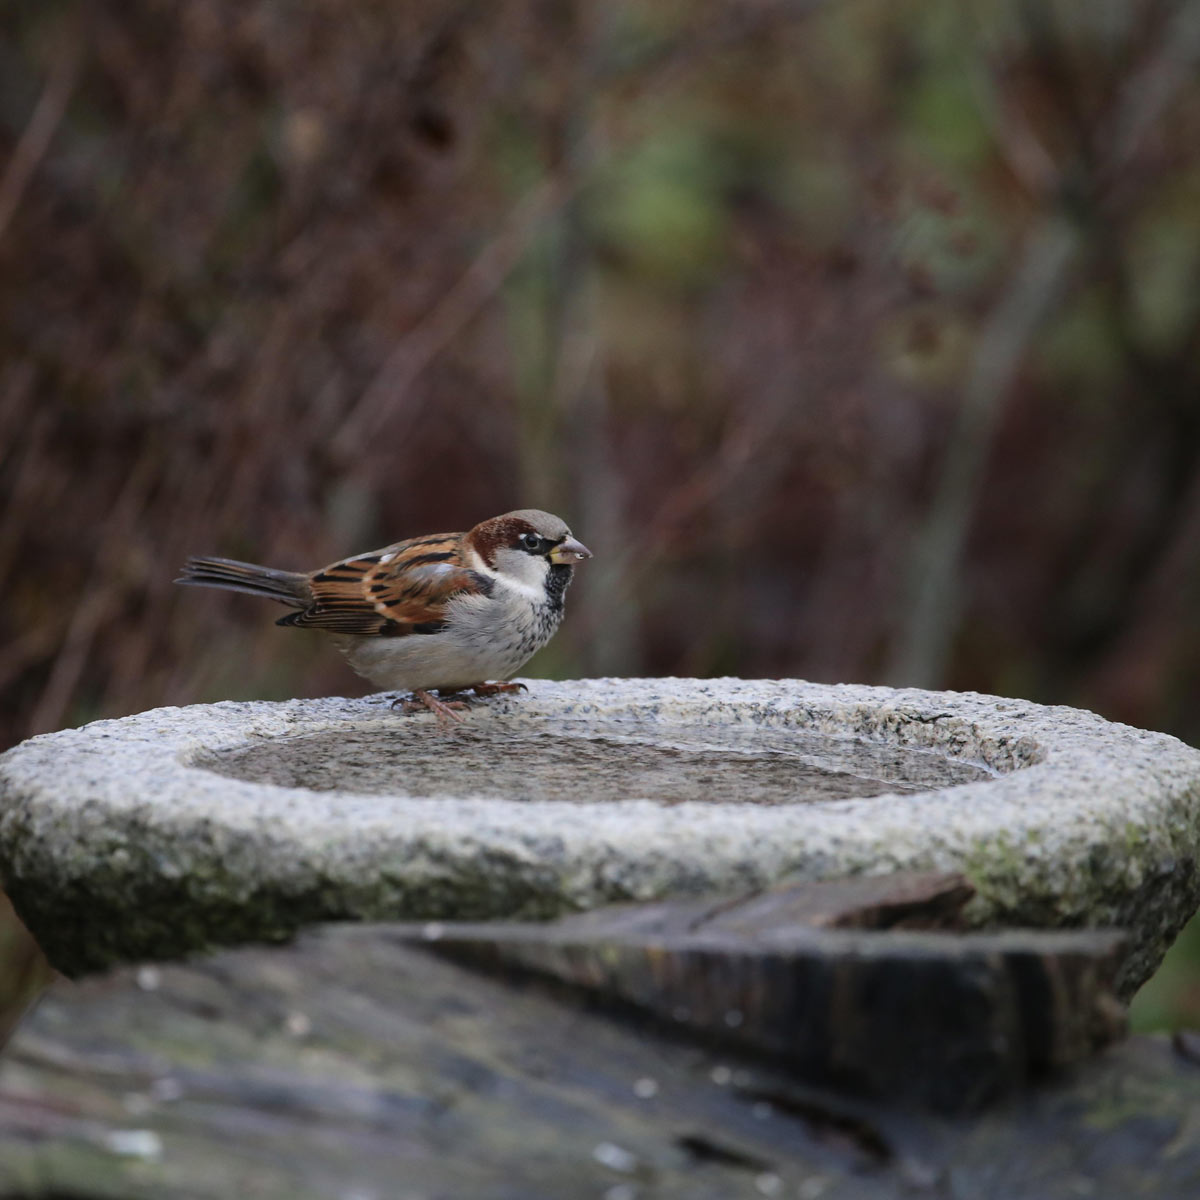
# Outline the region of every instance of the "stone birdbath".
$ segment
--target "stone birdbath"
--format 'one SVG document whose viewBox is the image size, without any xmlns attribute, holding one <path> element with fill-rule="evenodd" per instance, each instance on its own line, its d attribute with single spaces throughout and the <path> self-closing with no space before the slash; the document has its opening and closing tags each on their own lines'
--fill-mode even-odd
<svg viewBox="0 0 1200 1200">
<path fill-rule="evenodd" d="M 0 876 L 19 912 L 54 964 L 69 975 L 142 958 L 174 958 L 208 946 L 279 938 L 320 920 L 469 920 L 545 918 L 616 902 L 756 889 L 778 881 L 919 870 L 962 871 L 977 891 L 965 914 L 973 926 L 1119 927 L 1130 936 L 1117 987 L 1126 997 L 1153 971 L 1169 943 L 1200 902 L 1200 753 L 1170 737 L 1113 724 L 1087 712 L 978 695 L 761 680 L 601 679 L 571 682 L 528 681 L 528 693 L 478 703 L 463 727 L 450 730 L 394 710 L 389 696 L 166 708 L 35 738 L 0 757 Z"/>
</svg>

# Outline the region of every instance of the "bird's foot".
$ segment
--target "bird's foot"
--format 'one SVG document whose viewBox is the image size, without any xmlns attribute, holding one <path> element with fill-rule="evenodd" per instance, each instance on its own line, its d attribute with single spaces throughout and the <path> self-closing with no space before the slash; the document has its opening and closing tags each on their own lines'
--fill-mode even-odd
<svg viewBox="0 0 1200 1200">
<path fill-rule="evenodd" d="M 412 714 L 424 711 L 432 712 L 437 719 L 439 728 L 445 730 L 451 728 L 453 724 L 460 723 L 464 720 L 458 713 L 467 707 L 466 701 L 455 699 L 441 700 L 426 689 L 413 690 L 412 697 L 393 702 L 393 707 L 399 706 L 405 713 Z"/>
<path fill-rule="evenodd" d="M 394 700 L 391 705 L 410 715 L 428 710 L 437 717 L 439 728 L 449 729 L 452 723 L 461 723 L 464 718 L 458 714 L 469 708 L 468 692 L 473 692 L 476 697 L 489 697 L 529 690 L 523 683 L 499 681 L 495 682 L 482 682 L 452 691 L 439 690 L 440 696 L 435 696 L 430 690 L 420 689 L 414 690 L 411 695 Z"/>
<path fill-rule="evenodd" d="M 477 696 L 486 697 L 504 694 L 511 694 L 528 690 L 525 684 L 518 682 L 482 682 L 469 687 Z"/>
</svg>

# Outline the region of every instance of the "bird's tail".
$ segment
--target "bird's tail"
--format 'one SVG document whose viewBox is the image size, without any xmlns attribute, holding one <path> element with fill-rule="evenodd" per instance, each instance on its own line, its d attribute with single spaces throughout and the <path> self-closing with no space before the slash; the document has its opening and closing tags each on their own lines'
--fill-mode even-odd
<svg viewBox="0 0 1200 1200">
<path fill-rule="evenodd" d="M 190 557 L 175 582 L 180 584 L 211 587 L 242 592 L 266 597 L 294 608 L 306 608 L 312 601 L 308 577 L 304 574 L 274 569 L 239 561 L 208 557 Z"/>
</svg>

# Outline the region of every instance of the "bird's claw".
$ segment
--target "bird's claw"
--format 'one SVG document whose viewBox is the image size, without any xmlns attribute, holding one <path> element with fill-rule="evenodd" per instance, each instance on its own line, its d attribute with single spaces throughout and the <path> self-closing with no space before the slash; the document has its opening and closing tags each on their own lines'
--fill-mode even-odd
<svg viewBox="0 0 1200 1200">
<path fill-rule="evenodd" d="M 466 701 L 455 699 L 440 699 L 424 689 L 416 689 L 410 697 L 393 701 L 393 708 L 398 707 L 407 714 L 415 714 L 424 711 L 432 712 L 437 719 L 439 728 L 448 729 L 454 724 L 463 722 L 463 717 L 458 714 L 467 707 Z"/>
<path fill-rule="evenodd" d="M 518 682 L 482 682 L 471 686 L 471 690 L 479 697 L 488 697 L 503 694 L 511 694 L 529 690 L 525 684 Z"/>
</svg>

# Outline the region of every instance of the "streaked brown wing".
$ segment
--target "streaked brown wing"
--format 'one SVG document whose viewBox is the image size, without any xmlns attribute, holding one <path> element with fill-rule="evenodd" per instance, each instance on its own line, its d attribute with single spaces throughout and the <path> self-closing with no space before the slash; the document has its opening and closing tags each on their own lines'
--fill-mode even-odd
<svg viewBox="0 0 1200 1200">
<path fill-rule="evenodd" d="M 414 539 L 336 563 L 313 574 L 309 579 L 313 601 L 304 611 L 287 616 L 278 623 L 348 634 L 388 636 L 438 632 L 444 617 L 446 604 L 452 597 L 468 593 L 488 594 L 492 583 L 486 576 L 461 565 L 459 533 Z"/>
</svg>

